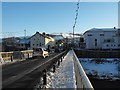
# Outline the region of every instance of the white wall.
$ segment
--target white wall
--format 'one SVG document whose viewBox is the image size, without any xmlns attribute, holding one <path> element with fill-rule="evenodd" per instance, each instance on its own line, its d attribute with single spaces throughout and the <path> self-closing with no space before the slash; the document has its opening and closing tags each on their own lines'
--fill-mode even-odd
<svg viewBox="0 0 120 90">
<path fill-rule="evenodd" d="M 106 31 L 108 30 L 103 30 L 99 31 L 101 30 L 97 30 L 93 29 L 95 30 L 90 30 L 84 33 L 84 38 L 86 45 L 86 49 L 116 49 L 120 48 L 119 46 L 118 48 L 119 41 L 120 43 L 120 36 L 118 37 L 117 35 L 116 37 L 117 30 L 113 30 L 115 29 L 111 30 Z M 95 46 L 95 39 L 97 39 L 97 46 Z M 106 41 L 110 39 L 110 42 L 105 42 L 106 39 Z M 105 36 L 100 36 L 101 34 Z M 93 36 L 88 36 L 88 35 L 92 35 Z"/>
<path fill-rule="evenodd" d="M 44 47 L 45 43 L 45 38 L 41 35 L 37 33 L 37 34 L 34 35 L 36 36 L 31 37 L 30 41 L 31 41 L 30 45 L 31 49 L 39 47 Z M 34 44 L 34 45 L 33 46 L 33 44 Z M 40 46 L 40 44 L 41 44 L 41 45 Z"/>
</svg>

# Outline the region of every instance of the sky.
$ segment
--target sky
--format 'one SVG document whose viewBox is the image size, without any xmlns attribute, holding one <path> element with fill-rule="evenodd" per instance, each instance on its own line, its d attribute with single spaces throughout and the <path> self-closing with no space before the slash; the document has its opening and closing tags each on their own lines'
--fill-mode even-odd
<svg viewBox="0 0 120 90">
<path fill-rule="evenodd" d="M 1 32 L 3 37 L 14 36 L 24 36 L 25 34 L 24 30 L 26 30 L 27 37 L 28 36 L 34 35 L 36 31 L 48 33 L 64 33 L 71 32 L 73 31 L 73 27 L 72 29 L 75 20 L 76 12 L 77 5 L 76 7 L 76 2 L 2 2 L 2 32 Z M 109 28 L 118 27 L 118 3 L 116 2 L 80 2 L 80 6 L 79 11 L 77 22 L 75 29 L 75 33 L 83 33 L 87 30 L 91 29 L 92 28 Z"/>
<path fill-rule="evenodd" d="M 79 0 L 0 0 L 3 2 L 77 2 Z M 80 0 L 80 2 L 118 2 L 120 0 Z"/>
</svg>

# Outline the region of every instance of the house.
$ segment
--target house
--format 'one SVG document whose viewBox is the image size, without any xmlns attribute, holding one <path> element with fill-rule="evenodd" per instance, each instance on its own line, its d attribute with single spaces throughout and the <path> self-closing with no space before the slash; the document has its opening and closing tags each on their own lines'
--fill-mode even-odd
<svg viewBox="0 0 120 90">
<path fill-rule="evenodd" d="M 54 39 L 52 37 L 44 35 L 45 34 L 41 34 L 38 32 L 37 31 L 34 35 L 29 38 L 30 40 L 30 48 L 34 50 L 37 48 L 42 47 L 48 48 L 54 46 Z"/>
<path fill-rule="evenodd" d="M 83 34 L 75 33 L 73 38 L 73 33 L 66 33 L 64 34 L 63 35 L 65 39 L 66 37 L 67 44 L 73 47 L 73 46 L 77 48 L 80 47 L 80 38 L 82 35 Z"/>
<path fill-rule="evenodd" d="M 84 40 L 86 44 L 86 49 L 120 49 L 120 29 L 118 29 L 114 27 L 115 28 L 105 28 L 97 29 L 99 28 L 94 28 L 85 32 L 84 35 Z"/>
<path fill-rule="evenodd" d="M 2 51 L 17 51 L 18 49 L 18 45 L 17 47 L 18 41 L 21 39 L 18 37 L 9 37 L 7 38 L 3 38 L 2 41 Z"/>
<path fill-rule="evenodd" d="M 25 37 L 20 37 L 20 39 L 17 44 L 19 50 L 26 50 L 30 49 L 30 42 L 29 38 L 31 37 L 27 36 Z"/>
</svg>

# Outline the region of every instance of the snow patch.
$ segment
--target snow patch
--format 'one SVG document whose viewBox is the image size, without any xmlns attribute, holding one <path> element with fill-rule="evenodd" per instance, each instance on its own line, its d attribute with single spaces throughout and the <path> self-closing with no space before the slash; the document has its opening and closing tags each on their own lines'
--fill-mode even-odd
<svg viewBox="0 0 120 90">
<path fill-rule="evenodd" d="M 73 53 L 70 52 L 64 57 L 63 62 L 61 62 L 60 66 L 57 68 L 56 69 L 55 73 L 51 72 L 48 73 L 47 75 L 48 75 L 47 79 L 48 83 L 46 86 L 46 88 L 76 88 L 76 86 L 75 81 L 76 83 L 74 69 L 73 56 L 71 54 Z"/>
<path fill-rule="evenodd" d="M 118 66 L 120 62 L 119 61 L 120 59 L 116 58 L 98 58 L 98 60 L 101 59 L 99 60 L 103 60 L 101 62 L 103 63 L 98 63 L 96 62 L 100 62 L 100 61 L 94 61 L 97 60 L 97 59 L 89 58 L 79 58 L 80 61 L 85 71 L 88 75 L 92 75 L 96 77 L 96 78 L 103 79 L 118 80 L 120 80 L 119 75 L 120 71 L 118 71 Z"/>
</svg>

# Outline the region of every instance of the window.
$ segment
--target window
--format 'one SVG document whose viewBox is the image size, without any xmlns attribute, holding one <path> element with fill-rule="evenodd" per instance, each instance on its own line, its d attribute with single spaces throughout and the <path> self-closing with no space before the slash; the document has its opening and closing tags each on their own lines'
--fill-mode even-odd
<svg viewBox="0 0 120 90">
<path fill-rule="evenodd" d="M 118 47 L 120 47 L 120 44 L 118 44 Z"/>
<path fill-rule="evenodd" d="M 109 47 L 108 43 L 106 46 Z"/>
<path fill-rule="evenodd" d="M 41 46 L 41 43 L 38 45 Z"/>
<path fill-rule="evenodd" d="M 92 36 L 92 34 L 88 34 L 88 36 Z"/>
<path fill-rule="evenodd" d="M 97 46 L 97 39 L 95 39 L 95 46 Z"/>
<path fill-rule="evenodd" d="M 38 47 L 38 44 L 37 45 Z"/>
<path fill-rule="evenodd" d="M 108 42 L 110 42 L 109 38 L 107 41 Z"/>
<path fill-rule="evenodd" d="M 33 45 L 34 47 L 34 44 Z"/>
<path fill-rule="evenodd" d="M 100 34 L 100 36 L 104 36 L 104 34 Z"/>
<path fill-rule="evenodd" d="M 106 39 L 103 41 L 109 43 L 110 42 L 114 42 L 116 40 L 112 39 Z"/>
</svg>

